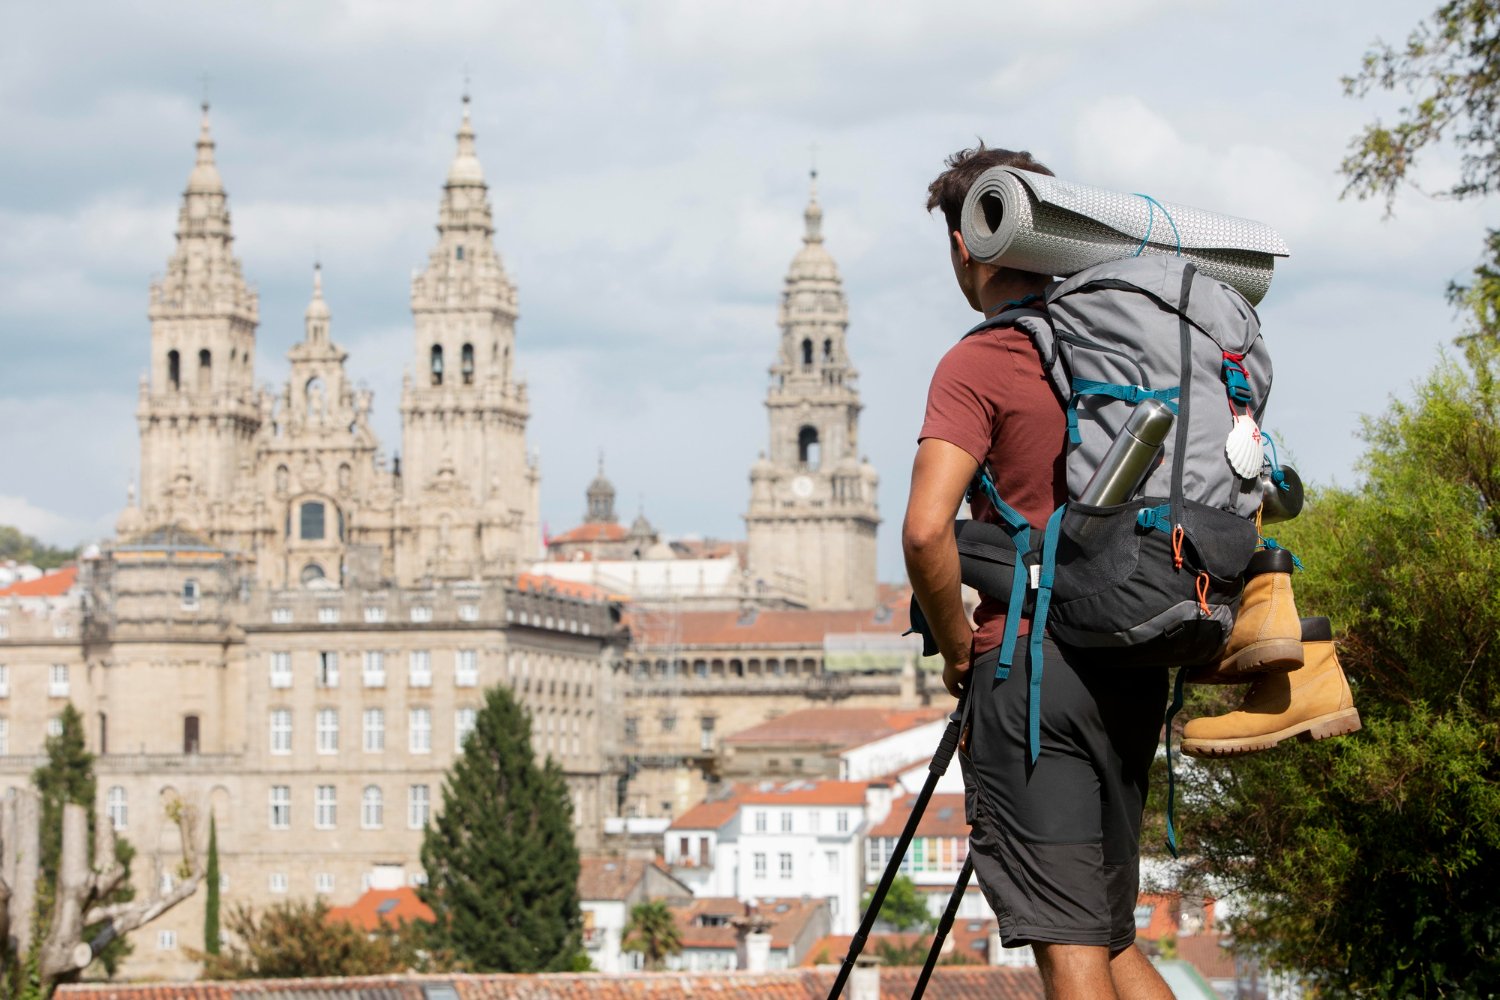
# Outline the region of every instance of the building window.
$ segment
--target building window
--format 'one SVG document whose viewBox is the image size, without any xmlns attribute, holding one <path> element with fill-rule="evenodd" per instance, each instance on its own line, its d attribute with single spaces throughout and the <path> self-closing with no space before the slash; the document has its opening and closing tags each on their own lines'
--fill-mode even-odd
<svg viewBox="0 0 1500 1000">
<path fill-rule="evenodd" d="M 339 658 L 336 652 L 324 651 L 319 653 L 317 683 L 320 688 L 334 688 L 338 686 L 339 676 Z"/>
<path fill-rule="evenodd" d="M 299 535 L 302 540 L 315 541 L 323 540 L 325 536 L 325 504 L 319 501 L 307 501 L 300 506 L 299 517 Z"/>
<path fill-rule="evenodd" d="M 754 877 L 760 879 L 766 878 L 767 874 L 767 855 L 762 852 L 753 853 L 753 869 Z"/>
<path fill-rule="evenodd" d="M 473 687 L 478 685 L 477 650 L 459 650 L 455 655 L 455 685 L 461 687 Z"/>
<path fill-rule="evenodd" d="M 382 623 L 386 621 L 386 610 L 384 606 L 378 605 L 367 605 L 364 609 L 364 620 L 368 623 Z"/>
<path fill-rule="evenodd" d="M 757 810 L 754 814 L 753 822 L 755 832 L 760 833 L 766 832 L 768 828 L 768 813 L 764 810 Z"/>
<path fill-rule="evenodd" d="M 631 745 L 638 743 L 639 733 L 639 725 L 638 718 L 634 716 L 627 716 L 624 720 L 624 743 Z"/>
<path fill-rule="evenodd" d="M 780 816 L 780 830 L 784 833 L 790 833 L 793 829 L 793 813 L 789 810 L 782 810 Z"/>
<path fill-rule="evenodd" d="M 339 732 L 338 713 L 336 709 L 326 708 L 317 710 L 316 721 L 316 745 L 318 754 L 332 754 L 337 753 Z"/>
<path fill-rule="evenodd" d="M 363 683 L 366 688 L 383 688 L 385 684 L 384 651 L 364 651 L 363 656 Z"/>
<path fill-rule="evenodd" d="M 116 831 L 122 831 L 126 829 L 128 824 L 128 807 L 126 790 L 120 786 L 112 786 L 107 793 L 107 812 L 112 828 Z"/>
<path fill-rule="evenodd" d="M 416 754 L 424 754 L 431 752 L 431 710 L 423 706 L 409 710 L 409 752 Z"/>
<path fill-rule="evenodd" d="M 54 715 L 49 718 L 46 727 L 46 732 L 49 737 L 61 737 L 63 733 L 63 725 L 61 715 Z"/>
<path fill-rule="evenodd" d="M 839 860 L 839 856 L 837 851 L 825 851 L 825 866 L 829 875 L 837 875 L 840 869 Z"/>
<path fill-rule="evenodd" d="M 332 873 L 323 872 L 315 874 L 315 890 L 317 894 L 324 895 L 331 894 L 334 890 L 334 877 Z"/>
<path fill-rule="evenodd" d="M 429 786 L 425 784 L 409 786 L 408 817 L 408 826 L 412 829 L 425 829 L 430 816 L 430 795 Z"/>
<path fill-rule="evenodd" d="M 193 578 L 189 578 L 183 581 L 182 590 L 181 605 L 184 610 L 197 610 L 199 603 L 199 589 L 198 582 Z"/>
<path fill-rule="evenodd" d="M 674 733 L 677 720 L 675 714 L 669 714 L 661 716 L 660 725 L 663 734 L 670 734 Z"/>
<path fill-rule="evenodd" d="M 300 580 L 303 586 L 308 587 L 321 586 L 327 577 L 321 566 L 315 563 L 306 564 L 300 574 Z"/>
<path fill-rule="evenodd" d="M 413 605 L 410 610 L 410 621 L 417 623 L 425 623 L 432 621 L 432 614 L 431 607 L 427 605 Z"/>
<path fill-rule="evenodd" d="M 380 829 L 383 825 L 383 795 L 379 786 L 370 785 L 365 787 L 362 794 L 361 817 L 361 826 L 365 829 Z"/>
<path fill-rule="evenodd" d="M 289 754 L 292 749 L 292 713 L 290 709 L 280 708 L 271 710 L 270 717 L 270 753 L 281 755 Z"/>
<path fill-rule="evenodd" d="M 458 606 L 458 616 L 461 621 L 466 621 L 470 622 L 477 621 L 479 617 L 479 610 L 477 605 L 472 603 L 463 603 Z"/>
<path fill-rule="evenodd" d="M 780 877 L 785 880 L 790 880 L 793 876 L 793 856 L 791 853 L 783 852 L 779 854 L 779 865 Z"/>
<path fill-rule="evenodd" d="M 468 385 L 473 384 L 474 374 L 474 350 L 472 344 L 465 343 L 461 349 L 461 372 L 463 384 Z"/>
<path fill-rule="evenodd" d="M 320 606 L 318 610 L 318 622 L 324 624 L 331 624 L 340 622 L 341 618 L 340 608 L 337 606 Z"/>
<path fill-rule="evenodd" d="M 409 661 L 409 675 L 408 686 L 414 688 L 423 688 L 430 687 L 432 682 L 431 665 L 431 656 L 429 651 L 419 650 L 410 652 Z"/>
<path fill-rule="evenodd" d="M 465 742 L 475 728 L 476 712 L 473 707 L 464 707 L 456 709 L 454 726 L 455 734 L 455 750 L 462 752 Z"/>
<path fill-rule="evenodd" d="M 799 463 L 805 468 L 815 472 L 819 466 L 819 437 L 817 429 L 811 426 L 803 426 L 800 430 L 798 436 L 798 447 Z"/>
<path fill-rule="evenodd" d="M 849 813 L 845 810 L 838 810 L 837 815 L 836 825 L 838 833 L 846 833 L 849 829 Z"/>
<path fill-rule="evenodd" d="M 715 721 L 713 717 L 705 716 L 700 718 L 700 751 L 710 751 L 714 749 Z"/>
<path fill-rule="evenodd" d="M 291 654 L 287 652 L 272 652 L 270 656 L 270 687 L 275 688 L 290 688 L 292 684 Z"/>
<path fill-rule="evenodd" d="M 99 754 L 104 755 L 108 753 L 108 735 L 107 714 L 103 712 L 98 712 L 99 734 Z"/>
<path fill-rule="evenodd" d="M 175 930 L 160 930 L 158 934 L 158 939 L 157 946 L 158 950 L 172 950 L 177 948 L 177 935 Z"/>
<path fill-rule="evenodd" d="M 292 610 L 288 607 L 276 607 L 271 610 L 271 622 L 274 624 L 289 624 L 292 620 Z"/>
<path fill-rule="evenodd" d="M 168 362 L 168 370 L 167 377 L 170 388 L 175 391 L 181 389 L 181 371 L 180 352 L 174 349 L 168 352 L 167 358 Z"/>
<path fill-rule="evenodd" d="M 337 801 L 335 785 L 318 785 L 315 789 L 315 827 L 321 829 L 332 829 L 336 827 L 336 809 Z"/>
<path fill-rule="evenodd" d="M 443 351 L 441 345 L 433 345 L 430 350 L 430 378 L 432 386 L 441 386 L 443 382 Z"/>
<path fill-rule="evenodd" d="M 8 755 L 8 719 L 0 717 L 0 756 Z"/>
<path fill-rule="evenodd" d="M 0 698 L 8 698 L 9 694 L 9 687 L 10 673 L 8 665 L 0 665 Z"/>
<path fill-rule="evenodd" d="M 378 753 L 383 752 L 385 743 L 384 737 L 385 729 L 384 710 L 380 708 L 367 708 L 363 714 L 363 750 L 367 753 Z"/>
<path fill-rule="evenodd" d="M 65 698 L 69 696 L 70 687 L 69 680 L 69 669 L 67 665 L 61 664 L 55 664 L 50 667 L 48 693 L 50 697 Z"/>
<path fill-rule="evenodd" d="M 290 811 L 291 803 L 290 786 L 284 785 L 273 785 L 270 789 L 270 829 L 284 830 L 290 828 Z"/>
<path fill-rule="evenodd" d="M 286 874 L 282 872 L 276 872 L 270 874 L 268 882 L 268 888 L 271 893 L 285 893 L 288 889 L 288 879 Z"/>
<path fill-rule="evenodd" d="M 198 715 L 189 715 L 184 717 L 183 724 L 183 754 L 197 754 L 200 750 L 200 721 Z"/>
</svg>

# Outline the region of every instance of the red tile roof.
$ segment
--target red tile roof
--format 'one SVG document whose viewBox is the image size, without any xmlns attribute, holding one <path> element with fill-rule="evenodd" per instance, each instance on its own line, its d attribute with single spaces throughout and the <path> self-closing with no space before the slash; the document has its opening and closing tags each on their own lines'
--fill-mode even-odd
<svg viewBox="0 0 1500 1000">
<path fill-rule="evenodd" d="M 389 890 L 372 889 L 367 891 L 352 905 L 345 907 L 336 907 L 329 909 L 327 920 L 352 923 L 363 929 L 371 931 L 378 930 L 383 922 L 391 926 L 404 922 L 431 922 L 435 919 L 433 911 L 419 899 L 415 891 L 407 886 Z"/>
<path fill-rule="evenodd" d="M 319 979 L 139 984 L 111 983 L 62 985 L 56 996 L 81 1000 L 273 1000 L 357 1000 L 376 995 L 385 1000 L 425 1000 L 424 987 L 450 986 L 462 1000 L 679 1000 L 686 996 L 710 996 L 715 1000 L 823 1000 L 831 987 L 837 970 L 828 967 L 762 973 L 683 973 L 495 975 L 405 975 Z M 937 968 L 925 995 L 932 1000 L 1043 1000 L 1042 983 L 1036 969 L 963 966 Z M 911 996 L 920 967 L 880 968 L 881 1000 L 903 1000 Z"/>
<path fill-rule="evenodd" d="M 746 904 L 733 897 L 699 897 L 686 904 L 671 907 L 683 948 L 732 950 L 736 947 L 737 931 L 728 921 L 746 914 Z M 758 913 L 771 921 L 772 949 L 785 949 L 793 945 L 808 923 L 827 905 L 825 901 L 800 898 L 771 898 L 757 901 Z M 703 918 L 726 921 L 715 926 L 701 926 Z"/>
<path fill-rule="evenodd" d="M 551 537 L 547 541 L 548 547 L 562 543 L 616 542 L 624 540 L 630 534 L 626 527 L 616 522 L 590 522 Z"/>
<path fill-rule="evenodd" d="M 812 708 L 791 712 L 726 737 L 725 743 L 734 746 L 776 744 L 788 744 L 849 749 L 944 718 L 946 711 L 940 708 L 899 710 L 880 708 Z"/>
<path fill-rule="evenodd" d="M 939 793 L 932 796 L 919 821 L 916 837 L 968 837 L 970 829 L 965 817 L 964 795 L 960 793 Z M 869 836 L 889 838 L 899 837 L 908 819 L 918 796 L 908 795 L 892 803 L 891 811 L 884 820 L 871 830 Z"/>
<path fill-rule="evenodd" d="M 77 565 L 68 565 L 45 574 L 37 579 L 18 582 L 0 590 L 0 597 L 60 597 L 71 591 L 77 582 L 78 570 Z"/>
<path fill-rule="evenodd" d="M 515 586 L 518 590 L 553 594 L 574 599 L 594 601 L 607 599 L 610 593 L 603 588 L 580 582 L 571 581 L 533 573 L 521 573 L 517 577 Z"/>
<path fill-rule="evenodd" d="M 1231 979 L 1235 977 L 1235 965 L 1233 953 L 1228 946 L 1228 942 L 1224 936 L 1216 933 L 1182 936 L 1177 939 L 1177 956 L 1190 963 L 1207 979 Z"/>
<path fill-rule="evenodd" d="M 850 806 L 865 805 L 869 783 L 865 782 L 798 779 L 779 783 L 769 782 L 736 784 L 720 797 L 697 804 L 675 820 L 668 829 L 720 829 L 745 805 L 799 805 Z"/>
<path fill-rule="evenodd" d="M 737 813 L 740 807 L 739 801 L 731 797 L 717 800 L 698 803 L 674 820 L 669 829 L 691 829 L 695 830 L 708 829 L 717 830 L 730 821 Z"/>
<path fill-rule="evenodd" d="M 839 965 L 847 955 L 854 935 L 840 934 L 830 934 L 821 938 L 812 945 L 798 964 L 805 967 Z M 868 937 L 862 954 L 876 955 L 881 943 L 905 948 L 920 942 L 924 947 L 930 945 L 931 935 L 926 932 L 902 932 L 898 933 L 874 933 Z M 882 979 L 886 970 L 882 969 Z"/>
<path fill-rule="evenodd" d="M 671 623 L 642 623 L 637 630 L 637 644 L 644 646 L 660 645 L 669 641 L 686 646 L 722 646 L 773 645 L 821 646 L 827 634 L 871 633 L 885 635 L 899 635 L 908 629 L 908 618 L 905 609 L 880 608 L 840 611 L 788 610 L 761 610 L 753 615 L 743 615 L 737 611 L 683 611 L 671 616 Z"/>
<path fill-rule="evenodd" d="M 656 860 L 634 859 L 594 856 L 582 856 L 580 860 L 580 872 L 578 887 L 580 900 L 626 900 L 653 867 L 669 879 L 676 881 L 667 869 Z M 690 892 L 685 885 L 680 888 L 685 896 Z"/>
</svg>

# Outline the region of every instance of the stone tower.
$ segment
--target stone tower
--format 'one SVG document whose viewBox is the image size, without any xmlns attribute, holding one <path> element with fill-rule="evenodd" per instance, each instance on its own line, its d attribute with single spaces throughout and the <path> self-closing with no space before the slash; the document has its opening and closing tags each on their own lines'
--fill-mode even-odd
<svg viewBox="0 0 1500 1000">
<path fill-rule="evenodd" d="M 475 151 L 475 137 L 466 94 L 456 150 L 443 190 L 437 228 L 438 237 L 425 269 L 412 279 L 411 304 L 415 327 L 415 364 L 403 381 L 402 520 L 410 536 L 396 567 L 399 579 L 495 576 L 510 573 L 539 552 L 539 474 L 527 455 L 525 432 L 529 411 L 525 387 L 513 375 L 517 297 L 493 243 L 494 226 L 483 172 Z"/>
<path fill-rule="evenodd" d="M 263 415 L 254 385 L 254 353 L 259 297 L 246 283 L 232 251 L 233 240 L 224 187 L 215 163 L 215 148 L 205 102 L 195 164 L 189 177 L 178 217 L 175 248 L 163 277 L 150 288 L 151 361 L 149 374 L 141 379 L 137 416 L 141 439 L 140 506 L 122 529 L 175 523 L 215 536 L 225 533 L 225 506 L 234 491 L 239 470 L 251 464 Z"/>
<path fill-rule="evenodd" d="M 874 606 L 877 597 L 876 532 L 879 521 L 876 499 L 877 474 L 858 454 L 858 378 L 847 351 L 848 308 L 835 262 L 823 243 L 815 171 L 805 217 L 803 243 L 788 271 L 779 309 L 780 347 L 771 369 L 767 401 L 770 435 L 769 448 L 751 470 L 751 498 L 747 521 L 749 571 L 764 592 L 814 608 L 858 608 Z"/>
</svg>

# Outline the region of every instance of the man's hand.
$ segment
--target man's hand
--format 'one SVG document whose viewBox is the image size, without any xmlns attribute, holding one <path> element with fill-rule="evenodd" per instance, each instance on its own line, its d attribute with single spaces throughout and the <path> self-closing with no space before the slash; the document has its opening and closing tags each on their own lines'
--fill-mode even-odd
<svg viewBox="0 0 1500 1000">
<path fill-rule="evenodd" d="M 968 687 L 971 663 L 969 651 L 966 649 L 960 662 L 944 658 L 943 681 L 948 692 L 955 698 L 961 697 L 963 690 Z"/>
<path fill-rule="evenodd" d="M 944 684 L 957 697 L 959 683 L 968 670 L 973 637 L 972 627 L 962 603 L 959 559 L 952 524 L 967 487 L 977 469 L 979 463 L 960 447 L 934 437 L 921 441 L 913 467 L 911 491 L 903 527 L 903 545 L 908 573 L 915 595 L 931 627 L 944 662 Z"/>
</svg>

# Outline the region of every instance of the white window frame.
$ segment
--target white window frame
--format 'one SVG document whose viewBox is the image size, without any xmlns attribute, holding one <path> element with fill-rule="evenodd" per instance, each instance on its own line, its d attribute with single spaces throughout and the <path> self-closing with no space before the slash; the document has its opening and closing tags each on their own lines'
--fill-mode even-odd
<svg viewBox="0 0 1500 1000">
<path fill-rule="evenodd" d="M 4 756 L 8 754 L 9 750 L 8 743 L 8 719 L 4 717 L 0 717 L 0 756 Z"/>
<path fill-rule="evenodd" d="M 334 708 L 319 708 L 316 715 L 316 750 L 319 755 L 332 755 L 338 753 L 339 745 L 339 729 L 338 710 Z"/>
<path fill-rule="evenodd" d="M 274 872 L 269 875 L 268 882 L 268 891 L 272 893 L 287 893 L 289 884 L 286 873 L 282 872 Z"/>
<path fill-rule="evenodd" d="M 315 893 L 319 895 L 329 895 L 333 893 L 335 884 L 334 875 L 328 872 L 320 872 L 315 874 Z"/>
<path fill-rule="evenodd" d="M 761 833 L 767 832 L 768 828 L 768 814 L 766 810 L 762 809 L 755 811 L 753 818 L 753 824 L 754 832 Z"/>
<path fill-rule="evenodd" d="M 382 753 L 385 748 L 385 713 L 383 708 L 377 707 L 371 707 L 363 710 L 362 729 L 362 745 L 364 753 Z"/>
<path fill-rule="evenodd" d="M 194 578 L 190 577 L 183 580 L 181 599 L 181 609 L 186 610 L 195 610 L 199 609 L 200 591 L 198 581 Z"/>
<path fill-rule="evenodd" d="M 10 693 L 10 669 L 8 665 L 0 665 L 0 698 L 8 698 Z"/>
<path fill-rule="evenodd" d="M 60 737 L 63 732 L 63 725 L 61 715 L 53 715 L 47 720 L 46 732 L 49 737 Z"/>
<path fill-rule="evenodd" d="M 384 623 L 386 620 L 386 608 L 382 605 L 365 605 L 363 614 L 365 623 Z"/>
<path fill-rule="evenodd" d="M 793 832 L 794 824 L 794 816 L 791 809 L 781 810 L 780 823 L 780 831 L 783 833 L 789 833 Z"/>
<path fill-rule="evenodd" d="M 386 683 L 385 654 L 384 650 L 368 650 L 363 653 L 362 664 L 362 676 L 363 686 L 367 688 L 384 688 Z"/>
<path fill-rule="evenodd" d="M 752 856 L 754 878 L 765 879 L 767 876 L 767 854 L 764 852 L 755 852 Z"/>
<path fill-rule="evenodd" d="M 107 795 L 107 812 L 113 831 L 125 831 L 128 826 L 128 799 L 126 791 L 123 787 L 118 785 L 109 787 Z"/>
<path fill-rule="evenodd" d="M 157 950 L 164 951 L 175 950 L 178 946 L 177 931 L 169 929 L 163 929 L 158 931 Z"/>
<path fill-rule="evenodd" d="M 271 620 L 272 624 L 287 624 L 291 623 L 293 619 L 292 610 L 290 607 L 273 607 L 271 610 Z"/>
<path fill-rule="evenodd" d="M 455 752 L 463 752 L 465 739 L 474 731 L 477 719 L 477 712 L 475 708 L 467 706 L 463 706 L 455 709 L 454 718 Z"/>
<path fill-rule="evenodd" d="M 431 803 L 430 786 L 425 784 L 409 785 L 408 804 L 408 828 L 416 830 L 425 829 L 431 815 Z"/>
<path fill-rule="evenodd" d="M 70 688 L 69 669 L 67 664 L 53 664 L 49 667 L 48 696 L 55 698 L 69 698 Z"/>
<path fill-rule="evenodd" d="M 459 620 L 468 622 L 477 621 L 479 617 L 479 613 L 478 605 L 473 603 L 461 603 L 458 607 L 458 616 Z"/>
<path fill-rule="evenodd" d="M 292 688 L 293 676 L 290 651 L 270 652 L 269 668 L 270 688 Z"/>
<path fill-rule="evenodd" d="M 271 830 L 286 830 L 290 829 L 291 794 L 290 785 L 271 785 L 269 793 L 269 825 Z"/>
<path fill-rule="evenodd" d="M 337 688 L 339 681 L 339 654 L 335 651 L 322 650 L 318 654 L 318 665 L 317 684 L 319 688 L 330 689 Z"/>
<path fill-rule="evenodd" d="M 471 649 L 460 649 L 455 652 L 454 682 L 456 687 L 474 687 L 478 685 L 479 670 L 478 665 L 478 651 Z"/>
<path fill-rule="evenodd" d="M 838 833 L 848 833 L 850 826 L 849 810 L 838 810 L 837 815 L 836 827 Z"/>
<path fill-rule="evenodd" d="M 339 623 L 341 619 L 341 610 L 338 606 L 332 605 L 319 605 L 317 619 L 320 624 L 332 624 Z"/>
<path fill-rule="evenodd" d="M 412 650 L 409 655 L 408 688 L 431 688 L 432 682 L 431 654 L 429 650 Z"/>
<path fill-rule="evenodd" d="M 432 713 L 430 707 L 422 706 L 413 706 L 408 711 L 409 752 L 413 754 L 430 754 L 432 749 Z"/>
<path fill-rule="evenodd" d="M 269 752 L 274 755 L 286 755 L 292 753 L 292 742 L 293 734 L 291 709 L 278 707 L 271 710 L 269 714 L 270 733 L 269 740 Z"/>
<path fill-rule="evenodd" d="M 432 621 L 432 610 L 430 605 L 413 605 L 410 609 L 410 620 L 415 623 L 425 623 Z"/>
<path fill-rule="evenodd" d="M 333 785 L 316 785 L 315 789 L 314 804 L 314 828 L 322 830 L 331 830 L 337 828 L 337 787 Z"/>
<path fill-rule="evenodd" d="M 371 784 L 364 787 L 361 797 L 361 829 L 376 830 L 383 828 L 383 792 L 380 786 Z"/>
<path fill-rule="evenodd" d="M 793 854 L 789 852 L 779 852 L 779 873 L 782 880 L 789 880 L 793 878 Z"/>
</svg>

